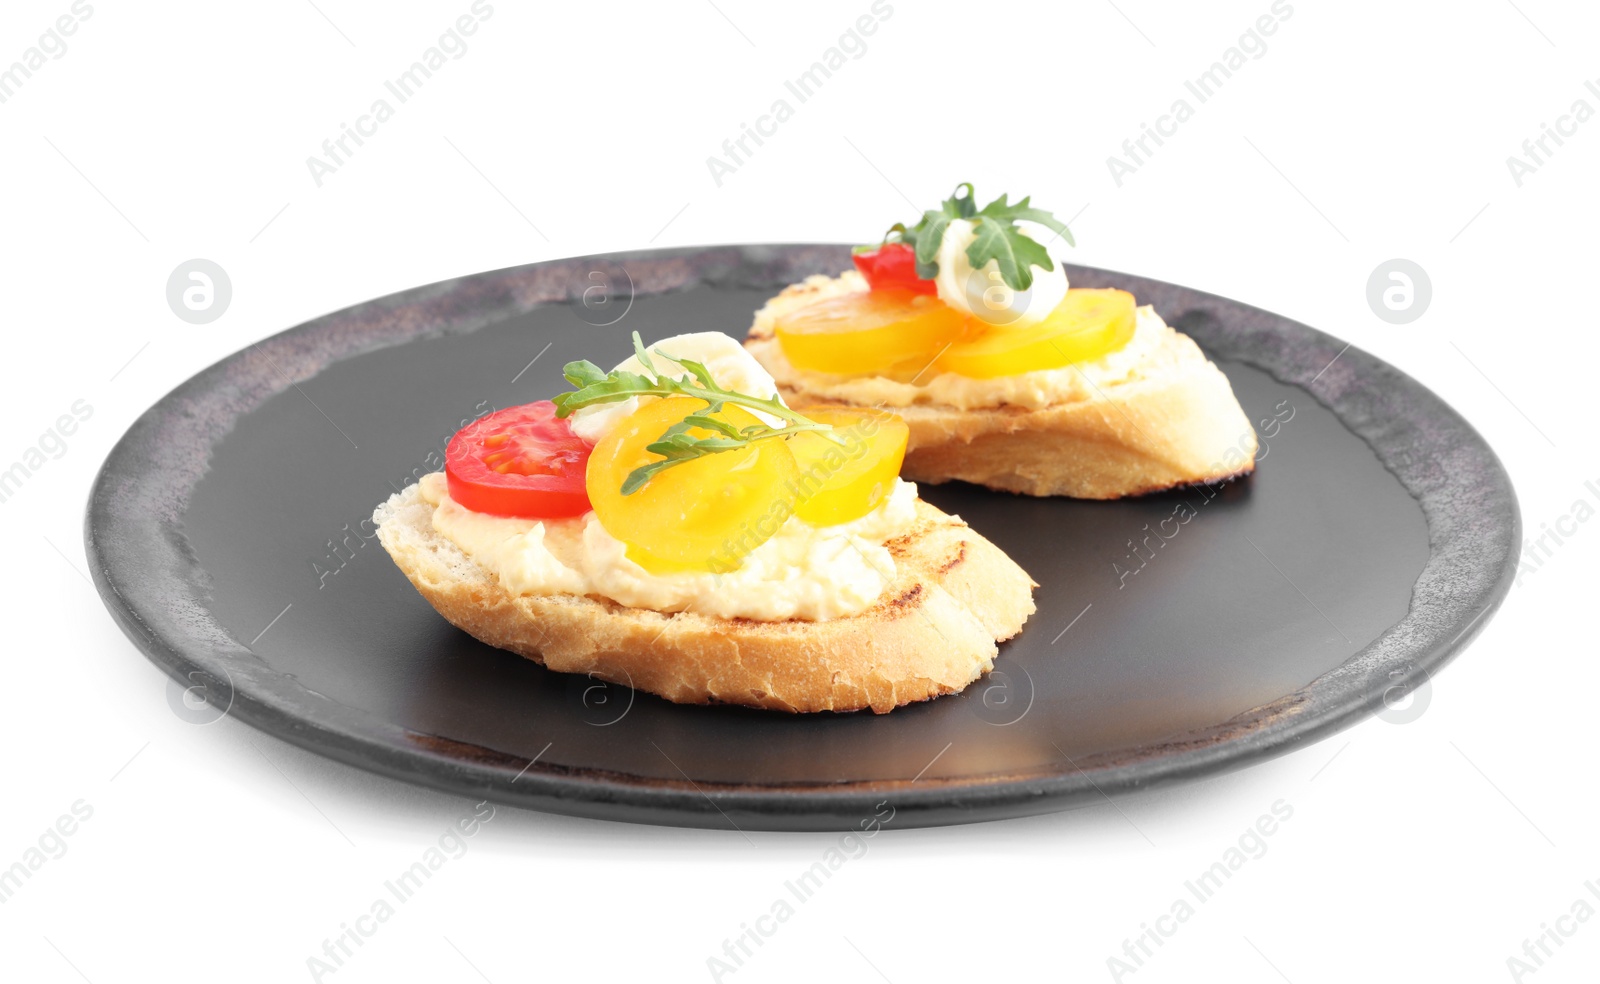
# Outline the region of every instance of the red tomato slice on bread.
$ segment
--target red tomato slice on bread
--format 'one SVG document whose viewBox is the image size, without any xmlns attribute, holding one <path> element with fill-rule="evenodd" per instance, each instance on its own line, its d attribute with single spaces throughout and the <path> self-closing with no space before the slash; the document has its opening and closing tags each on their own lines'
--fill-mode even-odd
<svg viewBox="0 0 1600 984">
<path fill-rule="evenodd" d="M 569 419 L 556 418 L 554 403 L 547 400 L 499 410 L 466 426 L 451 439 L 446 450 L 446 472 L 450 497 L 468 510 L 499 516 L 534 518 L 553 518 L 579 516 L 592 509 L 585 488 L 586 467 L 593 446 L 572 432 Z"/>
<path fill-rule="evenodd" d="M 853 254 L 853 262 L 873 290 L 907 290 L 920 294 L 936 294 L 936 286 L 932 279 L 922 279 L 917 276 L 914 251 L 910 246 L 902 243 L 888 243 L 873 251 Z"/>
</svg>

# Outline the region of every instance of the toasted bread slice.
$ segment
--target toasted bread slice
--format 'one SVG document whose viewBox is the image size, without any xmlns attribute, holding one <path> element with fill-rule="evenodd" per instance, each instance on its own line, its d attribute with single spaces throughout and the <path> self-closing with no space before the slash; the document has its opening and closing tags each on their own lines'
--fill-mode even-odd
<svg viewBox="0 0 1600 984">
<path fill-rule="evenodd" d="M 1239 476 L 1253 470 L 1257 439 L 1225 376 L 1188 337 L 1163 324 L 1152 312 L 1142 311 L 1139 331 L 1145 333 L 1137 361 L 1122 358 L 1117 370 L 1072 368 L 1059 399 L 1042 399 L 1037 387 L 1018 403 L 962 407 L 932 401 L 930 386 L 891 385 L 896 397 L 885 407 L 903 418 L 911 429 L 903 474 L 907 479 L 934 484 L 956 479 L 1028 495 L 1110 499 Z M 846 378 L 799 371 L 787 361 L 773 330 L 781 313 L 823 298 L 866 287 L 853 273 L 839 278 L 814 277 L 785 289 L 758 313 L 745 346 L 777 380 L 784 401 L 795 408 L 868 402 L 851 392 L 877 393 Z"/>
<path fill-rule="evenodd" d="M 449 622 L 489 645 L 510 650 L 560 672 L 585 674 L 647 691 L 679 703 L 727 703 L 792 712 L 872 710 L 883 714 L 900 705 L 960 691 L 992 668 L 998 642 L 1015 636 L 1034 609 L 1032 579 L 1008 556 L 961 521 L 919 500 L 915 527 L 885 544 L 895 561 L 896 575 L 874 607 L 856 615 L 823 621 L 792 620 L 771 622 L 629 608 L 597 596 L 509 594 L 495 577 L 432 528 L 430 507 L 413 484 L 383 503 L 374 514 L 380 542 L 414 586 Z"/>
<path fill-rule="evenodd" d="M 1189 484 L 1226 480 L 1253 470 L 1257 439 L 1219 368 L 1205 361 L 1183 376 L 1136 381 L 1107 387 L 1106 397 L 1033 409 L 1006 407 L 965 410 L 931 404 L 892 408 L 911 429 L 902 474 L 906 479 L 935 484 L 955 479 L 1034 496 L 1064 496 L 1086 499 L 1117 499 Z M 797 410 L 837 401 L 815 398 L 804 392 L 782 389 L 785 401 Z"/>
</svg>

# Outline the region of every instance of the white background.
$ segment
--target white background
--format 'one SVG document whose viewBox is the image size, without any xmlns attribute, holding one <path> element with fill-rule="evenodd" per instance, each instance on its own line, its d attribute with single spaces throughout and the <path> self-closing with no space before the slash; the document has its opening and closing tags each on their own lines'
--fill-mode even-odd
<svg viewBox="0 0 1600 984">
<path fill-rule="evenodd" d="M 1402 3 L 1298 0 L 1267 46 L 1119 188 L 1105 164 L 1259 18 L 1269 0 L 928 4 L 899 0 L 867 45 L 719 188 L 705 164 L 868 9 L 867 0 L 534 4 L 497 0 L 463 57 L 451 61 L 319 188 L 305 164 L 457 19 L 470 0 L 94 3 L 66 48 L 0 105 L 0 247 L 5 347 L 0 462 L 17 461 L 76 399 L 94 415 L 0 510 L 6 550 L 0 868 L 18 859 L 74 801 L 94 813 L 0 910 L 0 961 L 7 981 L 311 980 L 307 962 L 471 804 L 323 761 L 230 720 L 195 728 L 168 710 L 165 680 L 115 628 L 86 579 L 80 516 L 94 470 L 138 413 L 197 370 L 259 338 L 344 305 L 460 274 L 587 252 L 747 241 L 866 241 L 968 180 L 1077 216 L 1072 260 L 1202 287 L 1328 330 L 1404 368 L 1467 414 L 1513 473 L 1528 534 L 1558 523 L 1600 478 L 1592 420 L 1600 119 L 1589 121 L 1518 187 L 1505 160 L 1582 97 L 1600 72 L 1594 5 L 1541 0 Z M 1108 962 L 1280 798 L 1294 814 L 1235 877 L 1126 981 L 1517 980 L 1506 960 L 1571 909 L 1600 871 L 1593 816 L 1594 587 L 1600 523 L 1589 522 L 1519 584 L 1479 640 L 1435 681 L 1426 713 L 1404 727 L 1377 720 L 1241 773 L 1063 815 L 879 836 L 728 980 L 1114 979 Z M 707 963 L 837 837 L 678 830 L 576 820 L 505 809 L 328 981 L 710 980 Z M 233 279 L 232 307 L 210 326 L 180 322 L 163 297 L 168 273 L 193 256 L 218 261 Z M 1364 299 L 1369 272 L 1394 256 L 1417 261 L 1432 275 L 1433 303 L 1412 325 L 1382 323 Z M 33 46 L 70 0 L 8 0 L 0 10 L 0 67 Z M 1581 924 L 1527 981 L 1593 980 L 1600 962 L 1600 918 Z"/>
</svg>

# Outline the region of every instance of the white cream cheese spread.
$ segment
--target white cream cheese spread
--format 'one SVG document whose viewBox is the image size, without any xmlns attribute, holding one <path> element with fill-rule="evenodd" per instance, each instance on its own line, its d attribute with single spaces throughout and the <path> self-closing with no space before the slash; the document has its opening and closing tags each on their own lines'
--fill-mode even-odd
<svg viewBox="0 0 1600 984">
<path fill-rule="evenodd" d="M 444 473 L 424 475 L 419 487 L 422 499 L 434 507 L 432 527 L 481 566 L 495 574 L 509 593 L 597 595 L 626 606 L 665 612 L 689 611 L 728 618 L 825 620 L 855 614 L 872 607 L 896 573 L 895 563 L 883 542 L 907 531 L 915 521 L 916 485 L 899 479 L 880 507 L 850 523 L 816 528 L 791 515 L 773 536 L 746 554 L 740 567 L 730 573 L 694 572 L 651 574 L 626 556 L 626 546 L 606 531 L 592 511 L 578 518 L 536 519 L 500 517 L 469 511 L 450 499 Z"/>
<path fill-rule="evenodd" d="M 938 272 L 934 279 L 938 297 L 947 305 L 997 327 L 1024 328 L 1040 322 L 1061 303 L 1068 289 L 1068 278 L 1058 262 L 1051 271 L 1033 265 L 1031 286 L 1021 292 L 1004 283 L 997 260 L 990 259 L 982 268 L 974 268 L 967 255 L 968 248 L 977 238 L 976 226 L 967 219 L 951 220 L 942 236 L 937 256 Z"/>
</svg>

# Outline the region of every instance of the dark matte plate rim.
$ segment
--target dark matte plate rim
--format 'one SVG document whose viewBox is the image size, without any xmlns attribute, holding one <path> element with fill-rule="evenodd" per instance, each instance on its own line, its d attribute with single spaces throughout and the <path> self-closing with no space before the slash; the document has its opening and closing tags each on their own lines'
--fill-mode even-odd
<svg viewBox="0 0 1600 984">
<path fill-rule="evenodd" d="M 217 362 L 174 389 L 138 418 L 110 453 L 92 485 L 85 517 L 85 539 L 95 585 L 120 628 L 156 665 L 187 686 L 199 682 L 229 697 L 228 713 L 261 731 L 351 765 L 462 795 L 570 815 L 678 825 L 749 829 L 845 829 L 892 806 L 897 827 L 957 823 L 1045 813 L 1083 801 L 1232 770 L 1319 740 L 1379 709 L 1390 686 L 1416 687 L 1474 638 L 1510 589 L 1521 522 L 1510 480 L 1491 448 L 1465 420 L 1426 387 L 1383 361 L 1320 331 L 1247 305 L 1179 286 L 1110 271 L 1068 266 L 1071 277 L 1123 282 L 1216 358 L 1237 360 L 1305 390 L 1362 439 L 1420 504 L 1429 527 L 1430 551 L 1405 617 L 1345 663 L 1295 692 L 1215 727 L 1181 735 L 1166 743 L 1081 759 L 1056 771 L 892 782 L 733 786 L 574 770 L 410 730 L 323 697 L 267 666 L 211 617 L 205 606 L 206 583 L 183 538 L 180 521 L 191 490 L 207 467 L 208 450 L 242 414 L 333 361 L 423 337 L 468 332 L 542 304 L 567 302 L 568 282 L 597 263 L 625 264 L 636 292 L 648 294 L 718 283 L 773 287 L 848 266 L 848 247 L 826 243 L 675 248 L 555 260 L 446 280 L 337 311 L 274 335 Z"/>
</svg>

